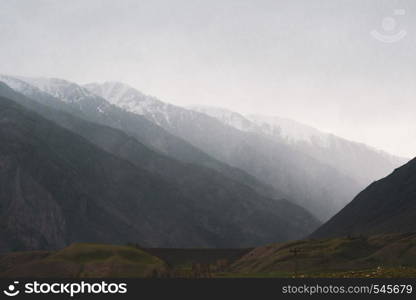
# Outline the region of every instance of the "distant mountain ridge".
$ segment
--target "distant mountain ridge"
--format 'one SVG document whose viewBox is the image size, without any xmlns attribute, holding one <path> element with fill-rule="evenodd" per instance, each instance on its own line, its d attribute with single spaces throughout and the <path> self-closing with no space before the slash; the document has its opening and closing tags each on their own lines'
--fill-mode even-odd
<svg viewBox="0 0 416 300">
<path fill-rule="evenodd" d="M 357 181 L 363 188 L 372 182 L 381 178 L 389 174 L 396 168 L 408 162 L 408 159 L 395 156 L 383 151 L 374 148 L 361 143 L 351 141 L 319 130 L 292 120 L 274 116 L 254 115 L 243 115 L 226 109 L 203 106 L 192 106 L 189 108 L 214 117 L 227 124 L 243 131 L 252 132 L 265 135 L 289 145 L 294 148 L 316 159 L 321 162 L 331 166 Z"/>
</svg>

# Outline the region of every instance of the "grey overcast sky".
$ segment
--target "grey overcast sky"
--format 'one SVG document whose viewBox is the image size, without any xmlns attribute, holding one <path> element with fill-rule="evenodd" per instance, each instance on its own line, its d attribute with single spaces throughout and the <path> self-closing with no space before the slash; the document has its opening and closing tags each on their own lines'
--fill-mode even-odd
<svg viewBox="0 0 416 300">
<path fill-rule="evenodd" d="M 165 101 L 180 105 L 197 104 L 221 106 L 245 113 L 254 112 L 291 118 L 329 132 L 407 157 L 416 157 L 416 38 L 416 1 L 412 0 L 221 0 L 29 0 L 0 0 L 0 73 L 17 75 L 58 77 L 82 83 L 111 80 L 122 81 Z M 386 44 L 385 38 L 396 42 Z"/>
</svg>

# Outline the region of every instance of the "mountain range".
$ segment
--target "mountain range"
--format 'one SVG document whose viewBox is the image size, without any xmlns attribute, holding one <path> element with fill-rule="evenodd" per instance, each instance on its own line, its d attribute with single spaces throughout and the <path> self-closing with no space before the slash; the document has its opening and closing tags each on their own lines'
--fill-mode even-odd
<svg viewBox="0 0 416 300">
<path fill-rule="evenodd" d="M 0 137 L 4 142 L 0 150 L 0 195 L 3 200 L 0 207 L 0 251 L 31 249 L 57 249 L 74 242 L 122 243 L 133 242 L 149 247 L 247 247 L 302 238 L 316 230 L 322 221 L 332 218 L 312 235 L 320 237 L 363 232 L 374 233 L 392 230 L 406 231 L 412 229 L 408 220 L 412 215 L 412 202 L 407 200 L 399 212 L 390 213 L 394 204 L 393 191 L 387 200 L 381 200 L 374 195 L 364 196 L 372 186 L 384 180 L 371 184 L 405 163 L 407 159 L 394 156 L 366 145 L 341 138 L 289 119 L 258 115 L 244 115 L 227 109 L 202 106 L 181 107 L 164 102 L 122 83 L 111 82 L 80 85 L 63 79 L 19 77 L 0 75 L 0 121 L 4 125 Z M 388 210 L 376 210 L 374 197 L 380 200 Z M 401 197 L 405 199 L 413 191 L 408 189 Z M 381 217 L 373 221 L 375 210 Z M 390 186 L 403 183 L 398 179 Z"/>
<path fill-rule="evenodd" d="M 47 106 L 55 108 L 60 111 L 64 111 L 90 122 L 107 126 L 122 131 L 155 152 L 159 153 L 185 163 L 197 164 L 218 171 L 234 180 L 239 181 L 250 186 L 258 192 L 266 196 L 281 198 L 285 195 L 270 186 L 261 183 L 254 177 L 239 169 L 232 167 L 213 158 L 201 150 L 195 147 L 184 140 L 170 133 L 142 116 L 125 110 L 110 103 L 105 99 L 72 82 L 60 79 L 30 78 L 3 76 L 0 80 L 19 93 Z M 161 170 L 154 166 L 151 171 L 161 172 Z M 55 114 L 45 116 L 51 118 Z"/>
<path fill-rule="evenodd" d="M 265 184 L 271 186 L 285 197 L 308 209 L 321 220 L 325 221 L 341 209 L 366 186 L 373 181 L 382 178 L 407 160 L 399 158 L 358 143 L 351 142 L 304 126 L 301 130 L 289 131 L 287 124 L 265 123 L 252 116 L 246 118 L 238 113 L 216 108 L 192 107 L 188 109 L 162 102 L 154 97 L 148 96 L 125 84 L 114 82 L 109 82 L 102 84 L 86 84 L 89 91 L 101 96 L 113 104 L 133 113 L 140 115 L 186 141 L 215 158 L 229 165 L 245 171 Z M 324 141 L 321 143 L 308 142 L 291 143 L 292 139 L 301 141 L 302 135 L 315 142 L 317 135 Z M 279 132 L 285 132 L 283 136 L 292 136 L 284 139 Z M 315 132 L 315 136 L 311 136 L 310 131 Z"/>
<path fill-rule="evenodd" d="M 353 179 L 363 188 L 374 181 L 383 178 L 397 167 L 406 163 L 408 159 L 392 155 L 388 153 L 366 145 L 339 137 L 335 135 L 320 131 L 310 126 L 288 119 L 275 116 L 268 116 L 255 114 L 247 115 L 243 115 L 221 108 L 201 106 L 191 106 L 192 109 L 205 113 L 218 119 L 227 124 L 243 131 L 261 134 L 289 145 L 295 149 L 306 154 L 323 163 L 331 166 Z"/>
<path fill-rule="evenodd" d="M 248 185 L 230 178 L 213 169 L 175 160 L 155 151 L 118 129 L 87 121 L 75 115 L 77 111 L 69 104 L 51 99 L 61 110 L 28 98 L 1 83 L 0 88 L 0 119 L 2 124 L 0 156 L 1 165 L 0 174 L 2 204 L 0 209 L 1 235 L 0 251 L 31 249 L 56 249 L 74 242 L 97 242 L 118 243 L 137 242 L 146 246 L 171 247 L 239 247 L 259 244 L 276 240 L 299 238 L 318 226 L 319 222 L 306 210 L 288 201 L 268 198 L 259 194 Z"/>
</svg>

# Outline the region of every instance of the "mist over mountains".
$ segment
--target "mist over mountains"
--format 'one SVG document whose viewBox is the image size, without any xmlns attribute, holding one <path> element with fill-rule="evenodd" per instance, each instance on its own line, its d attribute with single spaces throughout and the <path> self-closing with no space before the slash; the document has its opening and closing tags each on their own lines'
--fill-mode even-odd
<svg viewBox="0 0 416 300">
<path fill-rule="evenodd" d="M 252 132 L 265 135 L 273 139 L 283 142 L 323 163 L 328 164 L 357 181 L 361 186 L 366 187 L 368 183 L 383 177 L 394 169 L 394 166 L 400 166 L 409 160 L 404 158 L 395 156 L 388 153 L 369 146 L 342 138 L 335 135 L 320 131 L 314 128 L 292 120 L 275 116 L 255 115 L 248 115 L 244 116 L 228 110 L 218 108 L 194 106 L 193 109 L 210 115 L 234 127 L 243 131 Z"/>
<path fill-rule="evenodd" d="M 389 174 L 407 160 L 355 142 L 322 132 L 297 122 L 276 117 L 245 115 L 219 108 L 203 107 L 178 107 L 147 95 L 127 85 L 117 82 L 93 83 L 82 86 L 62 79 L 32 78 L 1 75 L 0 81 L 0 120 L 4 126 L 1 131 L 0 175 L 2 205 L 0 206 L 1 238 L 0 250 L 60 248 L 72 242 L 87 241 L 118 243 L 136 242 L 147 246 L 168 247 L 247 247 L 273 242 L 297 239 L 307 236 L 344 207 L 367 185 Z"/>
<path fill-rule="evenodd" d="M 403 164 L 406 160 L 377 150 L 362 144 L 352 142 L 314 129 L 289 120 L 250 116 L 246 117 L 234 112 L 216 108 L 191 107 L 187 109 L 165 103 L 153 97 L 146 96 L 141 92 L 121 83 L 108 82 L 103 84 L 91 84 L 85 85 L 90 91 L 107 99 L 112 103 L 129 111 L 141 115 L 175 135 L 180 137 L 219 160 L 243 170 L 276 189 L 283 192 L 286 196 L 310 210 L 322 220 L 326 220 L 344 206 L 360 191 L 371 182 L 381 178 Z"/>
</svg>

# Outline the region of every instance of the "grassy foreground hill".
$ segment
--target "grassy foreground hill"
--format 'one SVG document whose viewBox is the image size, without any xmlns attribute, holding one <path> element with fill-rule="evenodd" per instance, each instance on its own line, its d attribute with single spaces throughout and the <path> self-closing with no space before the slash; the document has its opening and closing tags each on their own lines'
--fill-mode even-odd
<svg viewBox="0 0 416 300">
<path fill-rule="evenodd" d="M 214 272 L 226 271 L 227 267 L 252 249 L 247 248 L 235 249 L 218 249 L 200 248 L 196 249 L 158 248 L 140 248 L 136 245 L 120 246 L 104 244 L 76 243 L 58 251 L 37 251 L 15 252 L 0 254 L 0 278 L 91 278 L 172 278 L 176 277 L 195 278 L 209 278 L 214 276 Z"/>
<path fill-rule="evenodd" d="M 387 234 L 371 236 L 350 236 L 327 239 L 315 239 L 298 241 L 286 243 L 279 243 L 257 248 L 245 255 L 231 266 L 229 273 L 223 275 L 229 277 L 350 277 L 416 277 L 416 232 L 407 234 Z"/>
<path fill-rule="evenodd" d="M 167 266 L 162 260 L 143 251 L 129 246 L 120 246 L 96 244 L 77 243 L 56 252 L 41 251 L 29 252 L 19 252 L 0 255 L 0 277 L 35 277 L 84 278 L 109 278 L 149 277 L 156 272 L 165 272 Z"/>
</svg>

